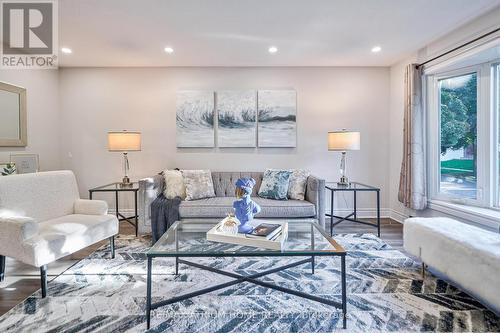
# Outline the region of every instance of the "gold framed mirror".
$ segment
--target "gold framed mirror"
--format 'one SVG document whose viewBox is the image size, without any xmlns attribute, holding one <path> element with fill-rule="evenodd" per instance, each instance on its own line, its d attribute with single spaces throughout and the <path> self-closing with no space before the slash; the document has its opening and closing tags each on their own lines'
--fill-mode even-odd
<svg viewBox="0 0 500 333">
<path fill-rule="evenodd" d="M 27 146 L 27 122 L 26 99 L 26 89 L 22 87 L 17 86 L 3 82 L 0 82 L 0 147 L 22 147 Z"/>
</svg>

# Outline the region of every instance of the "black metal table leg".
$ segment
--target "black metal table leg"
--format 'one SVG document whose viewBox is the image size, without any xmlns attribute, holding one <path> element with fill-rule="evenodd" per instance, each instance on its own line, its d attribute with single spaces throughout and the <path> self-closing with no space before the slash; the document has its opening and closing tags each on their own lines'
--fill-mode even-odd
<svg viewBox="0 0 500 333">
<path fill-rule="evenodd" d="M 89 199 L 92 200 L 93 198 L 93 192 L 91 191 L 89 191 Z"/>
<path fill-rule="evenodd" d="M 333 234 L 333 225 L 334 207 L 334 191 L 331 191 L 330 209 L 330 236 L 334 235 Z"/>
<path fill-rule="evenodd" d="M 175 265 L 175 275 L 176 275 L 180 274 L 178 273 L 179 265 L 179 258 L 180 257 L 176 256 Z"/>
<path fill-rule="evenodd" d="M 137 191 L 134 191 L 135 211 L 135 232 L 136 238 L 138 235 L 138 216 L 137 199 Z"/>
<path fill-rule="evenodd" d="M 151 282 L 152 276 L 151 278 L 152 270 L 152 257 L 148 256 L 147 271 L 147 292 L 146 309 L 147 329 L 151 328 L 150 327 L 151 307 L 152 300 L 151 299 L 151 288 L 152 280 Z"/>
<path fill-rule="evenodd" d="M 315 229 L 311 223 L 311 228 L 310 232 L 311 238 L 311 250 L 315 251 L 315 238 L 314 229 Z M 315 272 L 315 255 L 311 256 L 311 271 L 313 275 Z"/>
<path fill-rule="evenodd" d="M 109 237 L 110 245 L 110 250 L 111 258 L 114 259 L 115 257 L 115 241 L 114 236 L 110 236 L 112 237 Z"/>
<path fill-rule="evenodd" d="M 347 307 L 346 286 L 346 263 L 345 261 L 346 259 L 344 254 L 342 257 L 341 255 L 341 270 L 342 298 L 342 308 L 343 324 L 343 328 L 346 329 L 347 327 Z"/>
<path fill-rule="evenodd" d="M 380 237 L 380 191 L 376 191 L 377 195 L 377 223 L 378 237 Z"/>
<path fill-rule="evenodd" d="M 118 191 L 116 191 L 115 194 L 115 202 L 116 212 L 116 216 L 119 220 L 120 219 L 119 212 L 119 202 L 118 204 L 119 199 L 118 195 Z"/>
<path fill-rule="evenodd" d="M 354 212 L 353 211 L 354 215 L 354 219 L 357 220 L 357 192 L 355 189 L 353 192 L 353 202 L 354 200 L 353 204 Z"/>
<path fill-rule="evenodd" d="M 5 271 L 6 261 L 6 257 L 2 255 L 0 255 L 0 282 L 4 281 L 5 277 Z"/>
<path fill-rule="evenodd" d="M 40 268 L 41 282 L 41 286 L 42 298 L 45 298 L 47 293 L 47 265 L 42 265 Z"/>
</svg>

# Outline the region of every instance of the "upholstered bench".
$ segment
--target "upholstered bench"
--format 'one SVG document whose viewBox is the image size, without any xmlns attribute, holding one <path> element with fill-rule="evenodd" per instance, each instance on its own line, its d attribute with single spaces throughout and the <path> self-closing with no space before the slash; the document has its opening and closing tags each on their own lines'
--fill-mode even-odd
<svg viewBox="0 0 500 333">
<path fill-rule="evenodd" d="M 496 312 L 500 313 L 500 234 L 488 231 L 448 218 L 437 217 L 439 218 L 411 218 L 404 221 L 404 247 L 406 251 L 417 257 L 435 273 L 447 278 L 482 301 Z"/>
<path fill-rule="evenodd" d="M 40 267 L 42 297 L 46 297 L 47 287 L 47 264 L 100 241 L 109 238 L 110 242 L 111 257 L 114 258 L 114 236 L 119 232 L 119 223 L 117 217 L 108 214 L 108 207 L 106 202 L 98 200 L 90 200 L 80 199 L 79 193 L 75 176 L 72 171 L 52 171 L 36 173 L 7 176 L 0 177 L 0 283 L 5 277 L 5 257 L 10 257 L 36 267 Z"/>
</svg>

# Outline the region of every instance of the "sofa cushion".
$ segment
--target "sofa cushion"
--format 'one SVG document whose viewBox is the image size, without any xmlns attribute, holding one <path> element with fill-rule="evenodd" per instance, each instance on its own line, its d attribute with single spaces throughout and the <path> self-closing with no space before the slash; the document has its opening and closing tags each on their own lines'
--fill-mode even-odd
<svg viewBox="0 0 500 333">
<path fill-rule="evenodd" d="M 188 201 L 200 199 L 205 198 L 214 197 L 215 193 L 214 189 L 213 182 L 210 170 L 181 170 L 186 190 L 186 200 Z"/>
<path fill-rule="evenodd" d="M 297 169 L 293 169 L 290 176 L 288 192 L 288 198 L 298 200 L 305 200 L 305 194 L 306 190 L 307 180 L 310 174 L 309 170 Z"/>
<path fill-rule="evenodd" d="M 256 182 L 252 192 L 252 196 L 256 197 L 259 188 L 262 181 L 263 173 L 261 172 L 212 172 L 212 176 L 214 187 L 215 193 L 217 197 L 235 196 L 236 182 L 239 178 L 253 178 Z"/>
<path fill-rule="evenodd" d="M 261 198 L 252 198 L 256 203 L 260 205 L 262 209 L 260 213 L 255 216 L 257 218 L 302 218 L 315 216 L 315 205 L 307 201 L 293 200 L 284 201 Z M 236 198 L 234 197 L 214 197 L 204 199 L 189 201 L 184 201 L 180 203 L 179 212 L 181 218 L 221 218 L 234 211 L 232 205 Z"/>
<path fill-rule="evenodd" d="M 168 199 L 172 199 L 178 196 L 179 197 L 184 200 L 186 197 L 186 188 L 184 184 L 184 180 L 181 171 L 177 170 L 164 170 L 163 175 L 165 183 L 164 190 L 164 196 Z"/>
<path fill-rule="evenodd" d="M 114 235 L 118 233 L 118 219 L 113 215 L 90 215 L 72 214 L 39 223 L 39 233 L 23 243 L 24 252 L 22 257 L 17 257 L 24 262 L 38 267 L 51 262 Z"/>
<path fill-rule="evenodd" d="M 258 193 L 259 197 L 278 200 L 286 200 L 289 198 L 287 197 L 288 191 L 291 171 L 287 170 L 267 169 L 264 173 L 263 179 Z"/>
</svg>

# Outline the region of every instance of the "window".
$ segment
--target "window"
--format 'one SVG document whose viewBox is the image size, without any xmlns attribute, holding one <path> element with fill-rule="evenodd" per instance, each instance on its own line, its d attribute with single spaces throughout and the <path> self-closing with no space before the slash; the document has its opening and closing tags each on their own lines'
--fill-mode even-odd
<svg viewBox="0 0 500 333">
<path fill-rule="evenodd" d="M 471 73 L 463 75 L 439 79 L 439 91 L 440 147 L 440 175 L 439 192 L 451 197 L 477 199 L 477 81 L 477 73 Z"/>
<path fill-rule="evenodd" d="M 461 68 L 455 62 L 453 69 L 447 68 L 425 74 L 427 121 L 427 144 L 429 195 L 431 201 L 435 200 L 474 206 L 500 209 L 500 59 L 496 58 L 475 62 L 469 59 L 463 63 L 468 65 Z"/>
</svg>

